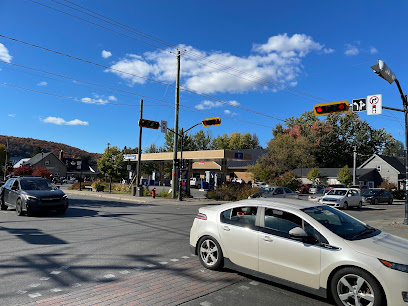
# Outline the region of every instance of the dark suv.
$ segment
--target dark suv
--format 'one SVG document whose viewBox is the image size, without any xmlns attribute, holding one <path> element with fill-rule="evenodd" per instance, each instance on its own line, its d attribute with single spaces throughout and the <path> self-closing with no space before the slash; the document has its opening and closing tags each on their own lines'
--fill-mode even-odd
<svg viewBox="0 0 408 306">
<path fill-rule="evenodd" d="M 44 209 L 49 210 L 55 210 L 60 214 L 64 214 L 69 205 L 68 199 L 64 192 L 59 189 L 52 183 L 46 179 L 38 177 L 17 177 L 8 179 L 6 183 L 4 184 L 0 193 L 1 210 L 6 210 L 8 207 L 16 209 L 16 213 L 20 216 L 26 213 L 29 214 L 36 211 Z"/>
</svg>

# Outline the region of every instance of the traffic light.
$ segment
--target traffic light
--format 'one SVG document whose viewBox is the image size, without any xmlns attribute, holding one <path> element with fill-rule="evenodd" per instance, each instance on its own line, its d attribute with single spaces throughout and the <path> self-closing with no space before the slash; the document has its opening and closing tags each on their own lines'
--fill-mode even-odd
<svg viewBox="0 0 408 306">
<path fill-rule="evenodd" d="M 139 122 L 139 126 L 142 127 L 154 129 L 158 129 L 160 127 L 160 123 L 156 121 L 153 121 L 144 119 L 140 119 Z"/>
<path fill-rule="evenodd" d="M 221 124 L 221 120 L 220 117 L 216 117 L 214 118 L 209 118 L 202 120 L 203 127 L 204 126 L 206 127 L 219 125 Z"/>
<path fill-rule="evenodd" d="M 180 167 L 180 161 L 181 160 L 177 159 L 175 161 L 175 167 L 178 168 Z"/>
<path fill-rule="evenodd" d="M 348 101 L 339 101 L 337 102 L 333 102 L 315 105 L 314 108 L 314 114 L 317 115 L 325 115 L 333 113 L 341 112 L 345 112 L 348 111 L 349 107 Z"/>
</svg>

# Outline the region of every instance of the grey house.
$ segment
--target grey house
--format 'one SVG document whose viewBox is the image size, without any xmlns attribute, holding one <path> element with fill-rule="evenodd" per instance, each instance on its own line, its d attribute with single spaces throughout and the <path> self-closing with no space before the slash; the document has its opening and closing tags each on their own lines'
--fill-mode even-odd
<svg viewBox="0 0 408 306">
<path fill-rule="evenodd" d="M 362 165 L 357 168 L 360 169 L 367 169 L 374 168 L 379 174 L 381 178 L 381 182 L 375 186 L 380 185 L 383 179 L 387 179 L 391 183 L 396 184 L 398 189 L 404 189 L 405 173 L 405 161 L 396 157 L 385 156 L 383 155 L 374 154 L 365 161 Z"/>
<path fill-rule="evenodd" d="M 33 169 L 38 168 L 46 167 L 50 172 L 51 171 L 54 176 L 61 177 L 66 177 L 67 172 L 67 168 L 63 162 L 53 153 L 51 152 L 47 152 L 49 153 L 39 153 L 24 163 L 23 165 L 27 165 L 32 167 Z"/>
<path fill-rule="evenodd" d="M 370 168 L 365 169 L 356 169 L 356 185 L 364 185 L 368 186 L 372 188 L 380 185 L 382 180 L 376 169 Z M 341 168 L 318 168 L 321 174 L 319 180 L 319 184 L 327 185 L 334 184 L 340 184 L 337 178 L 337 176 Z M 302 183 L 308 184 L 313 183 L 306 178 L 308 173 L 313 169 L 311 168 L 298 168 L 293 170 L 293 173 L 301 179 Z M 349 170 L 352 172 L 352 169 Z"/>
</svg>

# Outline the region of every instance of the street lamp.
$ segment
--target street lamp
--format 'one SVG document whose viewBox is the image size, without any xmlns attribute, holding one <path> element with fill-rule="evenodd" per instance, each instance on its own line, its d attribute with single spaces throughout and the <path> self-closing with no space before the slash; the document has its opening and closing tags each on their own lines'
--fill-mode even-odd
<svg viewBox="0 0 408 306">
<path fill-rule="evenodd" d="M 388 108 L 389 109 L 404 112 L 405 124 L 405 173 L 405 215 L 403 223 L 408 226 L 408 187 L 407 189 L 408 181 L 408 127 L 407 106 L 408 108 L 407 96 L 403 92 L 395 74 L 391 70 L 382 60 L 378 60 L 378 64 L 371 66 L 371 67 L 377 75 L 384 79 L 391 84 L 395 81 L 401 96 L 403 106 L 403 110 L 398 109 Z"/>
</svg>

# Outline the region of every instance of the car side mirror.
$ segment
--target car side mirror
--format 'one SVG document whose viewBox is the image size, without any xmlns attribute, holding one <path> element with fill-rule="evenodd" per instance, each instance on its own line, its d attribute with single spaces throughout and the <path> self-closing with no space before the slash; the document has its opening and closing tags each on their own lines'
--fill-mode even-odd
<svg viewBox="0 0 408 306">
<path fill-rule="evenodd" d="M 303 228 L 299 227 L 295 227 L 289 231 L 289 234 L 292 239 L 302 241 L 307 240 L 308 236 L 308 235 Z"/>
</svg>

